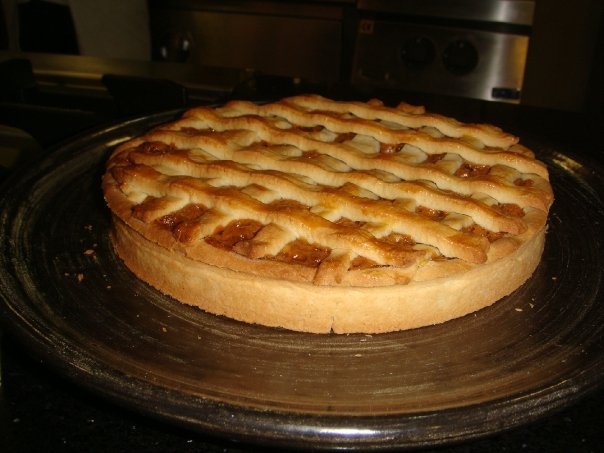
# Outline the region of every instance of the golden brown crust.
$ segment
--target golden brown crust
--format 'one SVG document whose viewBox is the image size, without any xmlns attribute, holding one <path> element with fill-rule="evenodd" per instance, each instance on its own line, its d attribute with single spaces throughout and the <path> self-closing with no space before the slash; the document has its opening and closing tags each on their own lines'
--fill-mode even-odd
<svg viewBox="0 0 604 453">
<path fill-rule="evenodd" d="M 469 125 L 404 104 L 391 109 L 378 102 L 337 102 L 311 94 L 262 105 L 237 100 L 218 108 L 191 108 L 182 118 L 119 146 L 110 157 L 103 180 L 103 192 L 115 219 L 114 243 L 120 256 L 139 277 L 179 300 L 241 320 L 313 332 L 382 332 L 441 322 L 488 305 L 519 286 L 531 275 L 540 257 L 548 211 L 553 199 L 546 167 L 514 137 L 490 125 Z M 249 289 L 242 292 L 229 279 L 252 285 L 258 300 L 249 303 Z M 488 290 L 480 289 L 472 278 L 491 283 Z M 180 271 L 166 273 L 172 263 Z M 421 295 L 424 304 L 410 302 Z"/>
<path fill-rule="evenodd" d="M 539 262 L 546 230 L 541 230 L 513 253 L 493 263 L 469 268 L 462 263 L 447 263 L 448 268 L 454 267 L 453 277 L 432 278 L 403 285 L 351 288 L 339 286 L 325 287 L 298 282 L 255 276 L 206 264 L 174 253 L 148 240 L 116 218 L 112 235 L 114 246 L 127 265 L 138 277 L 182 302 L 199 307 L 211 313 L 250 323 L 314 333 L 380 333 L 415 328 L 444 322 L 473 312 L 489 305 L 511 292 L 526 281 Z"/>
</svg>

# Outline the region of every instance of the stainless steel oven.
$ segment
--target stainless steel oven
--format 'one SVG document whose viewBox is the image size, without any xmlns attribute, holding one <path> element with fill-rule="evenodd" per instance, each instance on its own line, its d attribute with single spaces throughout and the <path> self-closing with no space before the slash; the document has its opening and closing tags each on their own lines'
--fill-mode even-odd
<svg viewBox="0 0 604 453">
<path fill-rule="evenodd" d="M 262 74 L 325 82 L 334 82 L 341 79 L 343 60 L 349 51 L 346 47 L 345 24 L 346 10 L 355 3 L 347 0 L 317 1 L 308 0 L 288 1 L 205 0 L 189 1 L 151 0 L 149 6 L 153 53 L 154 59 L 187 62 L 195 66 L 208 66 L 240 69 Z"/>
<path fill-rule="evenodd" d="M 149 10 L 154 60 L 185 62 L 194 68 L 213 66 L 244 71 L 244 78 L 258 74 L 311 82 L 331 86 L 338 84 L 368 95 L 385 90 L 404 93 L 454 96 L 463 99 L 527 105 L 568 110 L 581 110 L 589 102 L 597 108 L 593 93 L 599 89 L 597 66 L 593 64 L 602 12 L 602 0 L 574 0 L 571 8 L 566 0 L 149 0 Z"/>
<path fill-rule="evenodd" d="M 378 87 L 459 96 L 469 98 L 510 102 L 519 102 L 522 96 L 523 82 L 535 7 L 534 0 L 359 0 L 358 5 L 360 17 L 357 31 L 351 82 L 358 87 Z"/>
</svg>

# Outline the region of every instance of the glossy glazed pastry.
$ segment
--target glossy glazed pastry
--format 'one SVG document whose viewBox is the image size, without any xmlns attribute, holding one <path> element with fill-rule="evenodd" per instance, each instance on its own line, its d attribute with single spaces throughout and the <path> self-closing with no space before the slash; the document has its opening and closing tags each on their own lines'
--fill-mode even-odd
<svg viewBox="0 0 604 453">
<path fill-rule="evenodd" d="M 491 125 L 466 124 L 404 103 L 391 108 L 378 101 L 341 102 L 306 94 L 263 105 L 236 100 L 218 108 L 192 108 L 176 121 L 158 127 L 119 146 L 110 157 L 103 180 L 104 195 L 113 215 L 112 241 L 119 256 L 138 277 L 177 300 L 242 321 L 308 332 L 386 332 L 440 323 L 478 310 L 512 292 L 531 276 L 540 260 L 545 236 L 548 211 L 553 200 L 547 169 L 517 138 Z"/>
</svg>

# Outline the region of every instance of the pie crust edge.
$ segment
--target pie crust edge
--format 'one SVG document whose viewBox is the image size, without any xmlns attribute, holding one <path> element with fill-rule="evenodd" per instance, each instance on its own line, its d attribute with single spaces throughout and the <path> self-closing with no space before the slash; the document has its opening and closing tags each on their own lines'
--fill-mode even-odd
<svg viewBox="0 0 604 453">
<path fill-rule="evenodd" d="M 424 281 L 415 281 L 405 285 L 395 285 L 369 288 L 357 287 L 328 287 L 261 277 L 205 264 L 169 250 L 146 239 L 114 215 L 110 239 L 118 255 L 136 276 L 162 292 L 186 304 L 196 306 L 210 313 L 249 323 L 312 333 L 380 333 L 403 330 L 437 324 L 472 313 L 490 305 L 514 291 L 529 279 L 541 260 L 546 231 L 545 226 L 512 253 L 499 259 L 446 278 L 446 286 L 440 278 Z"/>
</svg>

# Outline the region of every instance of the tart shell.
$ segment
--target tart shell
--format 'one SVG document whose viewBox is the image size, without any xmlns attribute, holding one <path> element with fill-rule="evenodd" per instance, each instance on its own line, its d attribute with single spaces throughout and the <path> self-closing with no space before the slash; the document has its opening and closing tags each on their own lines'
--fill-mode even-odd
<svg viewBox="0 0 604 453">
<path fill-rule="evenodd" d="M 469 314 L 490 305 L 518 288 L 531 276 L 539 263 L 544 246 L 545 228 L 541 229 L 512 253 L 488 263 L 445 277 L 396 285 L 369 288 L 357 287 L 325 287 L 307 283 L 266 278 L 202 263 L 165 248 L 145 238 L 114 215 L 111 239 L 117 253 L 134 274 L 160 291 L 184 303 L 199 307 L 208 312 L 245 322 L 312 333 L 381 333 L 416 328 L 440 323 Z"/>
</svg>

